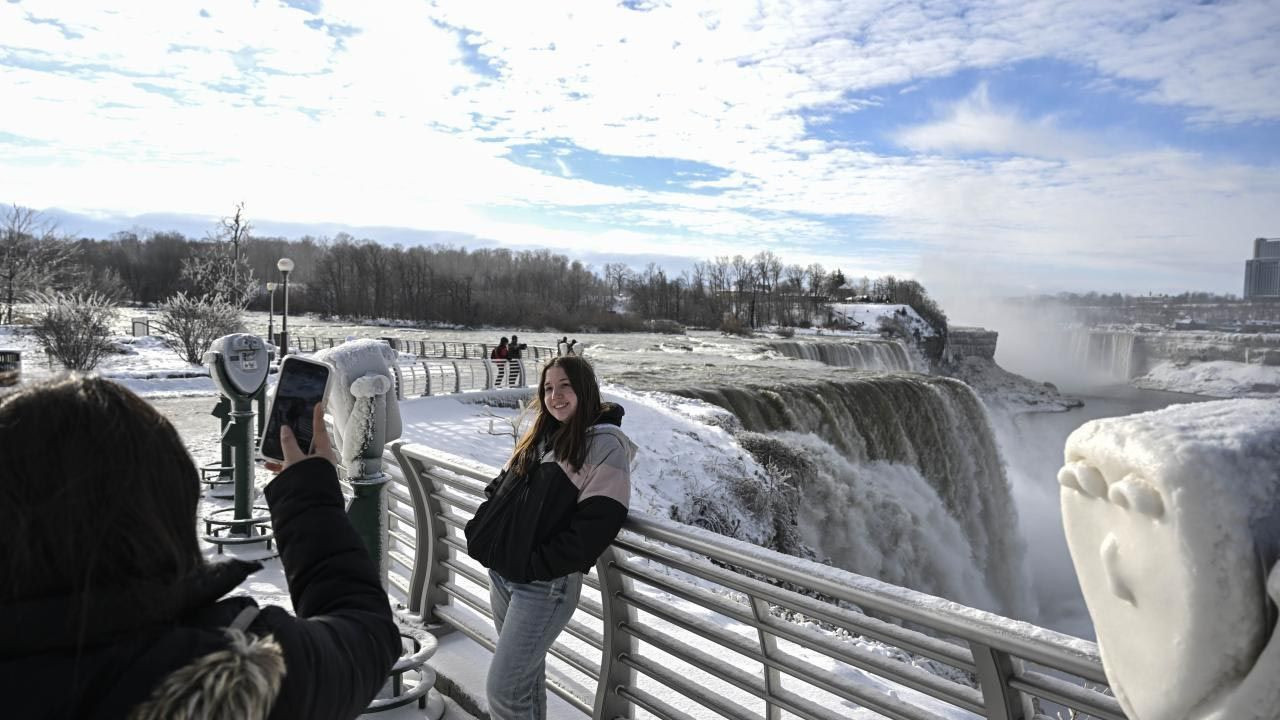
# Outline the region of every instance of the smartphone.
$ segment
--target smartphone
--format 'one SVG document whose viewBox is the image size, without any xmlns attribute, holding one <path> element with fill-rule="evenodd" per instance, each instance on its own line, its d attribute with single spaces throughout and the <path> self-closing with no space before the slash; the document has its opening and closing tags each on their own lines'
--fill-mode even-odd
<svg viewBox="0 0 1280 720">
<path fill-rule="evenodd" d="M 305 452 L 311 452 L 314 436 L 313 419 L 315 406 L 325 399 L 333 369 L 326 362 L 290 355 L 282 360 L 275 390 L 271 398 L 263 434 L 259 442 L 259 457 L 278 462 L 284 461 L 280 440 L 280 428 L 285 424 L 291 428 L 300 448 Z"/>
</svg>

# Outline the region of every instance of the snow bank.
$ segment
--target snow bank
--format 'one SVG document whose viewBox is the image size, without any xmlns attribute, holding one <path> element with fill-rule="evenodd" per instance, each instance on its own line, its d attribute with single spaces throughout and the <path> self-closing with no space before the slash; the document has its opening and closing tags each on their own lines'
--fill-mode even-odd
<svg viewBox="0 0 1280 720">
<path fill-rule="evenodd" d="M 1280 397 L 1280 367 L 1220 360 L 1215 361 L 1184 363 L 1164 362 L 1151 369 L 1147 374 L 1132 380 L 1131 384 L 1139 388 L 1180 392 L 1220 398 L 1269 397 Z"/>
<path fill-rule="evenodd" d="M 922 337 L 932 337 L 936 332 L 910 305 L 896 304 L 864 303 L 835 303 L 830 305 L 832 312 L 841 316 L 853 324 L 862 324 L 864 330 L 875 331 L 879 329 L 880 318 L 892 318 L 896 315 L 900 316 L 905 313 L 910 329 L 919 331 Z"/>
<path fill-rule="evenodd" d="M 764 471 L 723 427 L 733 428 L 737 421 L 730 413 L 707 403 L 662 393 L 635 391 L 620 386 L 603 385 L 602 399 L 621 404 L 626 412 L 621 429 L 642 448 L 632 466 L 632 509 L 663 518 L 686 512 L 694 498 L 702 498 L 725 510 L 729 520 L 745 530 L 760 525 L 726 490 L 724 478 L 729 476 L 764 479 Z M 504 433 L 505 419 L 516 417 L 515 398 L 536 398 L 532 390 L 506 390 L 405 400 L 400 406 L 404 425 L 403 440 L 420 443 L 489 468 L 494 474 L 509 458 L 516 440 Z M 742 539 L 759 540 L 751 531 Z"/>
<path fill-rule="evenodd" d="M 1128 716 L 1141 720 L 1196 718 L 1271 718 L 1280 704 L 1280 649 L 1274 633 L 1275 602 L 1280 593 L 1280 569 L 1271 571 L 1280 555 L 1280 401 L 1235 400 L 1174 406 L 1161 411 L 1088 422 L 1069 436 L 1059 477 L 1064 531 L 1094 625 L 1108 678 Z"/>
</svg>

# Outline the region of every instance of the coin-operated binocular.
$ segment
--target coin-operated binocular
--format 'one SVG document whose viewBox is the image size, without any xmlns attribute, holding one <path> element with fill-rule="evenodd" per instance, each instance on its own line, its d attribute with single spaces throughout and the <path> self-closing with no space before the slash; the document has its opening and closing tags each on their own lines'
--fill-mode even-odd
<svg viewBox="0 0 1280 720">
<path fill-rule="evenodd" d="M 216 511 L 205 520 L 212 536 L 218 534 L 211 529 L 214 524 L 230 528 L 230 534 L 244 536 L 239 542 L 264 540 L 270 538 L 265 533 L 251 538 L 250 525 L 263 524 L 253 518 L 254 476 L 253 456 L 254 416 L 251 403 L 263 391 L 269 368 L 268 350 L 262 339 L 254 335 L 239 333 L 224 336 L 215 340 L 202 358 L 224 398 L 230 403 L 229 422 L 225 426 L 222 439 L 224 446 L 231 446 L 234 493 L 233 521 L 212 520 L 213 516 L 226 511 Z"/>
</svg>

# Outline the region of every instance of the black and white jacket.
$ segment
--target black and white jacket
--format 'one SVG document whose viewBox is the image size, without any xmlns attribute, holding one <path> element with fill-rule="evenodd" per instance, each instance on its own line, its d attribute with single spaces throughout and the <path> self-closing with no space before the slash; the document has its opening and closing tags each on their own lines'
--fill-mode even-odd
<svg viewBox="0 0 1280 720">
<path fill-rule="evenodd" d="M 627 516 L 630 494 L 630 467 L 637 448 L 620 429 L 623 408 L 607 402 L 596 425 L 588 429 L 586 460 L 576 472 L 567 461 L 557 459 L 552 451 L 546 451 L 538 465 L 525 477 L 517 477 L 504 470 L 485 491 L 489 497 L 466 527 L 469 555 L 513 583 L 547 580 L 590 569 L 617 534 Z"/>
<path fill-rule="evenodd" d="M 178 583 L 135 584 L 119 593 L 102 587 L 87 598 L 76 596 L 41 598 L 0 607 L 0 692 L 6 717 L 99 719 L 352 718 L 360 714 L 383 684 L 402 647 L 389 602 L 366 548 L 347 520 L 335 470 L 325 459 L 308 459 L 279 474 L 265 490 L 296 616 L 275 605 L 259 608 L 250 596 L 224 597 L 262 565 L 237 559 L 208 565 Z"/>
</svg>

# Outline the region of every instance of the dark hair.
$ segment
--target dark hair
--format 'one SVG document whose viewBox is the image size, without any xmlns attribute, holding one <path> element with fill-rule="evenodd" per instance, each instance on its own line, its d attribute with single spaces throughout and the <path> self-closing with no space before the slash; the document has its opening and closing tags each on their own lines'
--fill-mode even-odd
<svg viewBox="0 0 1280 720">
<path fill-rule="evenodd" d="M 505 345 L 509 343 L 509 342 L 508 338 L 504 336 L 505 337 L 501 337 L 499 345 Z"/>
<path fill-rule="evenodd" d="M 204 564 L 194 526 L 200 487 L 195 466 L 174 427 L 145 401 L 123 387 L 99 377 L 71 375 L 35 384 L 0 398 L 0 579 L 0 600 L 18 600 L 79 593 L 88 603 L 95 589 L 116 587 L 127 591 L 142 581 L 172 582 Z"/>
<path fill-rule="evenodd" d="M 564 356 L 552 359 L 542 367 L 537 388 L 537 405 L 532 425 L 517 444 L 510 465 L 512 472 L 517 476 L 526 474 L 535 468 L 540 458 L 544 441 L 549 439 L 557 459 L 568 462 L 575 471 L 580 469 L 585 461 L 587 447 L 586 432 L 596 421 L 600 414 L 601 404 L 599 386 L 592 366 L 584 357 Z M 545 388 L 547 372 L 551 367 L 558 367 L 564 371 L 577 397 L 577 407 L 573 416 L 565 423 L 558 422 L 547 410 L 545 404 Z"/>
</svg>

